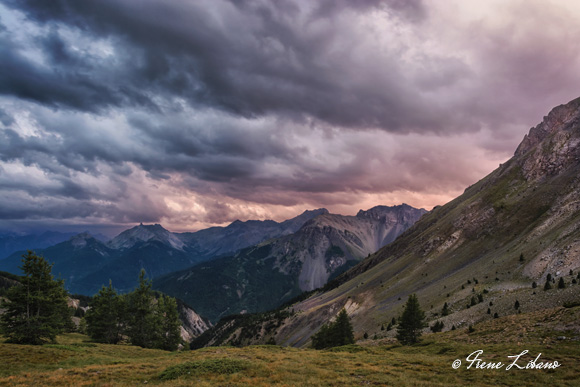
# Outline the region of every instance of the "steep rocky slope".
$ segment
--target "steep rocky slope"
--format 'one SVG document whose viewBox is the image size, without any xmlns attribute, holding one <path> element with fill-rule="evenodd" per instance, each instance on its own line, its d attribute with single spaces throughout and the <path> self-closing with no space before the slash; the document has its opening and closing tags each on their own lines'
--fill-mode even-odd
<svg viewBox="0 0 580 387">
<path fill-rule="evenodd" d="M 176 300 L 178 301 L 178 306 L 179 316 L 182 323 L 181 330 L 181 336 L 183 340 L 187 342 L 191 342 L 194 338 L 198 337 L 206 331 L 212 326 L 211 323 L 202 317 L 191 308 L 180 300 Z"/>
<path fill-rule="evenodd" d="M 580 261 L 580 98 L 551 110 L 547 117 L 526 136 L 512 158 L 489 175 L 466 190 L 464 194 L 444 206 L 438 207 L 423 217 L 396 240 L 329 283 L 323 292 L 319 292 L 287 309 L 295 313 L 283 321 L 273 334 L 276 342 L 296 346 L 308 345 L 311 335 L 345 306 L 351 318 L 359 339 L 365 331 L 368 335 L 382 337 L 394 334 L 380 330 L 394 317 L 399 315 L 408 296 L 415 292 L 430 321 L 444 321 L 445 330 L 502 315 L 547 308 L 580 301 L 580 287 L 576 284 Z M 549 275 L 552 279 L 552 290 L 541 290 Z M 443 304 L 448 303 L 450 315 L 441 316 Z M 567 284 L 565 289 L 555 288 L 560 277 Z M 514 308 L 515 300 L 522 306 Z M 231 341 L 227 336 L 222 342 Z"/>
<path fill-rule="evenodd" d="M 418 220 L 427 211 L 418 209 L 405 205 L 391 207 L 380 206 L 367 211 L 362 211 L 356 216 L 345 216 L 325 213 L 311 220 L 296 232 L 243 250 L 234 256 L 215 260 L 155 280 L 154 286 L 165 293 L 184 299 L 203 315 L 215 321 L 221 317 L 235 313 L 265 311 L 303 292 L 323 286 L 331 276 L 336 275 L 352 266 L 392 240 Z"/>
</svg>

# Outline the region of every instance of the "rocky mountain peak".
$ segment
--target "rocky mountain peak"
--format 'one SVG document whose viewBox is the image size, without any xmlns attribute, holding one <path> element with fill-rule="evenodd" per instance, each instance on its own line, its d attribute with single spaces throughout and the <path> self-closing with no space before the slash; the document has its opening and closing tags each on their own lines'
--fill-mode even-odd
<svg viewBox="0 0 580 387">
<path fill-rule="evenodd" d="M 515 158 L 522 168 L 523 174 L 527 180 L 536 180 L 543 177 L 556 175 L 576 163 L 580 163 L 580 97 L 568 103 L 554 108 L 543 120 L 539 125 L 530 129 L 529 134 L 525 136 L 515 153 Z"/>
<path fill-rule="evenodd" d="M 378 220 L 391 221 L 391 222 L 404 221 L 411 216 L 413 223 L 422 215 L 428 211 L 414 208 L 405 203 L 404 204 L 393 206 L 386 206 L 382 205 L 376 206 L 368 210 L 360 210 L 355 217 Z"/>
<path fill-rule="evenodd" d="M 520 156 L 525 154 L 544 140 L 551 134 L 559 130 L 564 130 L 570 127 L 574 122 L 578 123 L 578 119 L 580 115 L 580 97 L 566 104 L 560 105 L 552 109 L 548 115 L 543 118 L 542 122 L 535 127 L 532 127 L 527 135 L 525 135 L 523 140 L 515 151 L 515 156 Z"/>
<path fill-rule="evenodd" d="M 89 242 L 94 241 L 96 242 L 96 239 L 91 235 L 87 232 L 83 232 L 83 233 L 78 234 L 70 238 L 69 241 L 75 248 L 81 248 L 87 245 Z"/>
<path fill-rule="evenodd" d="M 182 250 L 185 245 L 184 243 L 176 234 L 172 233 L 164 228 L 159 224 L 149 225 L 143 225 L 142 223 L 139 225 L 123 232 L 109 242 L 109 246 L 114 249 L 124 249 L 133 247 L 136 244 L 140 242 L 157 241 L 161 242 L 175 249 Z"/>
</svg>

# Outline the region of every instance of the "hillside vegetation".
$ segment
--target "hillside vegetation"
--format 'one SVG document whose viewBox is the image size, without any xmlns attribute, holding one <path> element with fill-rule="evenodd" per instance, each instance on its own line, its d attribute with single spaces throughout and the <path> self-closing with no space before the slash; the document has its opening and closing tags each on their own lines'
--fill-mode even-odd
<svg viewBox="0 0 580 387">
<path fill-rule="evenodd" d="M 470 333 L 465 329 L 426 335 L 419 345 L 403 347 L 391 340 L 367 340 L 357 344 L 322 351 L 274 346 L 254 346 L 242 348 L 224 347 L 211 347 L 194 351 L 168 352 L 123 345 L 110 345 L 91 343 L 86 336 L 75 334 L 60 336 L 57 344 L 42 347 L 6 344 L 0 344 L 0 385 L 13 386 L 117 386 L 154 385 L 180 386 L 185 385 L 208 386 L 224 385 L 233 386 L 341 386 L 364 385 L 431 386 L 469 385 L 473 386 L 530 385 L 531 381 L 537 385 L 577 386 L 578 364 L 580 360 L 579 331 L 573 327 L 580 318 L 580 307 L 568 308 L 556 308 L 540 312 L 526 313 L 501 318 L 474 325 L 474 332 Z M 476 350 L 483 350 L 482 360 L 509 363 L 507 356 L 520 354 L 524 349 L 531 353 L 518 362 L 523 366 L 541 353 L 541 361 L 549 362 L 558 361 L 562 366 L 552 370 L 494 370 L 467 368 L 466 357 Z M 458 358 L 464 363 L 459 369 L 453 369 L 452 364 Z"/>
</svg>

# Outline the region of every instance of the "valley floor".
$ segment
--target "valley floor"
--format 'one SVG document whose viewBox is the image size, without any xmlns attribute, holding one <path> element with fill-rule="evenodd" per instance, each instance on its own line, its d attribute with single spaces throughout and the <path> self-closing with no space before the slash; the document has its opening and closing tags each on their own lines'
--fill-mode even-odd
<svg viewBox="0 0 580 387">
<path fill-rule="evenodd" d="M 442 386 L 459 385 L 482 386 L 578 386 L 580 379 L 580 307 L 554 309 L 505 317 L 474 325 L 475 332 L 470 333 L 464 328 L 442 333 L 425 335 L 421 344 L 409 347 L 403 347 L 391 341 L 367 340 L 355 345 L 320 351 L 272 346 L 255 346 L 243 348 L 217 347 L 172 353 L 123 345 L 106 345 L 91 343 L 85 335 L 69 334 L 58 337 L 58 344 L 39 347 L 0 343 L 0 386 L 123 386 L 127 385 L 208 386 L 354 386 L 358 385 L 401 386 Z M 525 350 L 530 351 L 516 362 L 522 367 L 540 354 L 539 362 L 557 362 L 562 365 L 555 369 L 504 369 L 514 360 L 507 357 L 521 353 Z M 477 349 L 484 352 L 478 357 L 487 362 L 502 362 L 504 366 L 497 370 L 468 368 L 466 358 Z M 457 370 L 451 366 L 458 358 L 463 363 Z"/>
</svg>

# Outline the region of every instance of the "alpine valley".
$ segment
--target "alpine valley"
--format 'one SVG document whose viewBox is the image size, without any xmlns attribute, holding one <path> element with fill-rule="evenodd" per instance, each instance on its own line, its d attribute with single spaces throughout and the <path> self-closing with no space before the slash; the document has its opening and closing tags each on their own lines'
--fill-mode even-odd
<svg viewBox="0 0 580 387">
<path fill-rule="evenodd" d="M 427 211 L 404 205 L 391 207 L 379 206 L 352 216 L 330 214 L 326 209 L 307 211 L 296 217 L 279 223 L 271 220 L 261 221 L 236 221 L 226 227 L 215 227 L 192 233 L 173 233 L 158 225 L 140 225 L 125 231 L 106 243 L 99 240 L 86 233 L 77 234 L 64 242 L 35 251 L 54 263 L 53 272 L 65 281 L 65 285 L 71 294 L 92 295 L 111 281 L 114 287 L 122 292 L 131 291 L 136 285 L 140 270 L 144 269 L 156 288 L 193 306 L 196 312 L 213 322 L 225 315 L 244 312 L 261 312 L 276 307 L 301 293 L 324 285 L 330 277 L 337 275 L 393 240 L 422 216 Z M 0 262 L 0 269 L 20 275 L 21 252 L 15 252 Z"/>
<path fill-rule="evenodd" d="M 91 295 L 110 280 L 122 293 L 134 289 L 140 269 L 145 269 L 157 289 L 177 298 L 182 337 L 194 351 L 170 352 L 121 344 L 116 345 L 88 342 L 86 334 L 69 333 L 58 336 L 58 343 L 40 347 L 0 342 L 0 354 L 5 366 L 0 371 L 0 385 L 186 385 L 354 385 L 485 386 L 508 385 L 578 385 L 580 314 L 580 98 L 553 109 L 522 141 L 512 158 L 450 202 L 429 212 L 404 205 L 391 207 L 379 206 L 352 216 L 335 215 L 322 208 L 283 222 L 249 221 L 188 233 L 173 233 L 158 225 L 138 225 L 105 243 L 84 232 L 58 244 L 35 250 L 54 263 L 53 273 L 63 278 L 70 292 Z M 425 326 L 421 342 L 409 346 L 396 343 L 394 326 L 401 322 L 404 302 L 417 299 L 433 332 Z M 330 331 L 341 315 L 351 322 L 356 343 L 323 350 L 311 349 L 314 333 Z M 0 295 L 23 279 L 19 277 L 20 251 L 0 262 Z M 463 366 L 475 355 L 497 364 L 528 354 L 512 371 Z M 69 298 L 80 328 L 88 297 Z M 528 360 L 535 370 L 524 369 Z M 553 369 L 539 369 L 549 363 Z"/>
<path fill-rule="evenodd" d="M 248 317 L 242 316 L 227 319 L 205 333 L 195 346 L 213 345 L 231 343 L 239 345 L 256 344 L 272 340 L 286 346 L 308 347 L 313 334 L 324 324 L 333 319 L 342 308 L 346 308 L 354 326 L 356 340 L 363 342 L 366 337 L 389 340 L 394 337 L 396 331 L 385 329 L 386 325 L 400 316 L 407 297 L 415 292 L 425 311 L 430 325 L 443 322 L 443 332 L 519 313 L 535 313 L 546 310 L 561 314 L 564 306 L 580 305 L 579 271 L 580 267 L 580 98 L 553 109 L 540 124 L 530 130 L 517 149 L 513 157 L 479 182 L 467 188 L 463 194 L 445 205 L 434 208 L 395 240 L 328 283 L 323 288 L 312 292 L 272 313 Z M 549 320 L 556 323 L 549 326 L 564 340 L 580 336 L 579 322 L 558 325 L 556 317 L 527 328 L 527 334 L 547 328 Z M 320 285 L 325 281 L 316 282 L 312 274 L 317 272 L 314 260 L 300 268 L 299 283 L 305 291 Z M 276 254 L 290 244 L 287 239 L 281 239 L 279 244 L 263 244 L 263 256 L 277 260 L 273 266 L 291 271 Z M 319 230 L 310 228 L 322 223 L 329 217 L 321 217 L 307 225 L 293 237 Z M 335 255 L 326 256 L 327 262 L 334 263 Z M 256 249 L 245 252 L 246 256 L 262 251 Z M 174 278 L 186 280 L 187 272 Z"/>
</svg>

